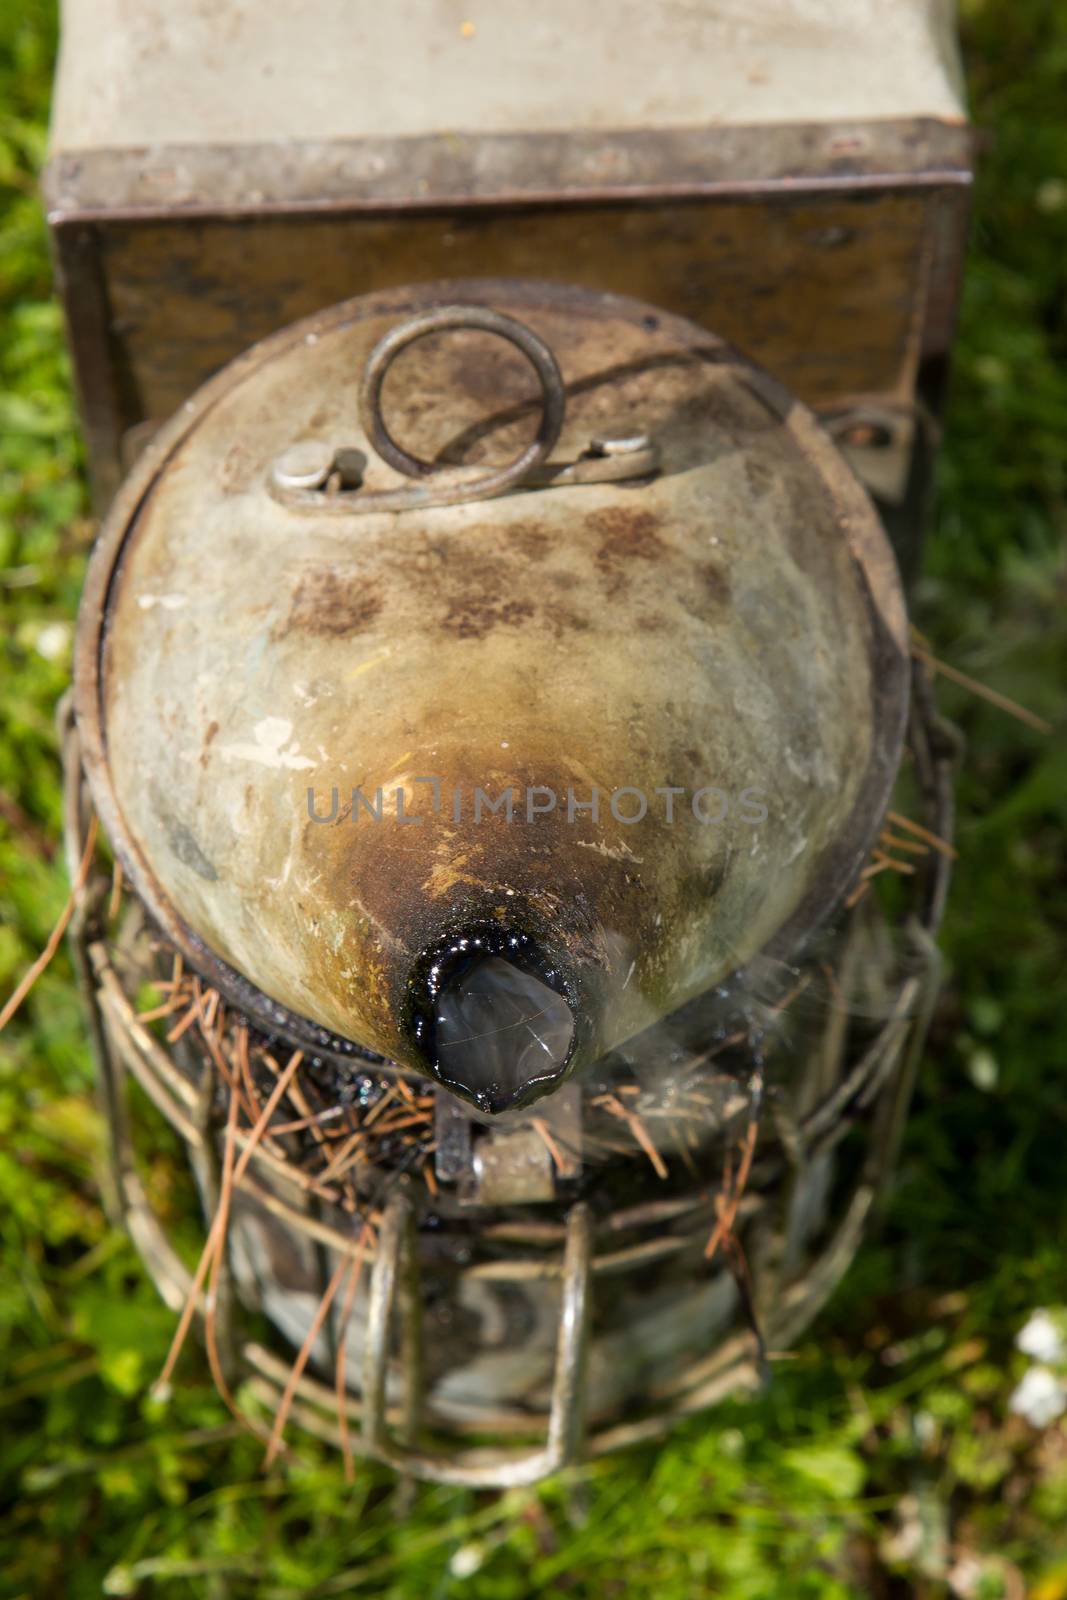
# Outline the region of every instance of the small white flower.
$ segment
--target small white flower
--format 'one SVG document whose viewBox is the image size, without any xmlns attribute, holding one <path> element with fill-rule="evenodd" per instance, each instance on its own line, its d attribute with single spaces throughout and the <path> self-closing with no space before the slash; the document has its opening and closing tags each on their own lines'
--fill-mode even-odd
<svg viewBox="0 0 1067 1600">
<path fill-rule="evenodd" d="M 927 1411 L 919 1410 L 914 1414 L 913 1421 L 914 1430 L 919 1443 L 924 1446 L 932 1444 L 938 1436 L 938 1426 L 936 1418 Z"/>
<path fill-rule="evenodd" d="M 1016 1338 L 1016 1347 L 1022 1352 L 1037 1361 L 1054 1365 L 1067 1358 L 1067 1348 L 1060 1328 L 1047 1310 L 1039 1309 L 1033 1312 Z"/>
<path fill-rule="evenodd" d="M 55 622 L 43 626 L 37 636 L 35 646 L 38 653 L 47 660 L 55 661 L 64 657 L 68 650 L 71 637 L 71 626 L 65 622 Z"/>
<path fill-rule="evenodd" d="M 1062 1415 L 1067 1408 L 1067 1387 L 1048 1367 L 1034 1366 L 1028 1370 L 1010 1398 L 1009 1409 L 1019 1415 L 1036 1428 L 1046 1427 Z"/>
<path fill-rule="evenodd" d="M 1067 184 L 1060 178 L 1052 177 L 1042 181 L 1036 192 L 1035 199 L 1038 210 L 1049 215 L 1062 210 L 1067 206 Z"/>
<path fill-rule="evenodd" d="M 453 1576 L 463 1579 L 473 1576 L 481 1567 L 485 1558 L 484 1547 L 474 1542 L 462 1546 L 454 1552 L 449 1563 L 449 1569 Z"/>
<path fill-rule="evenodd" d="M 980 1586 L 989 1569 L 981 1560 L 970 1554 L 964 1554 L 949 1571 L 947 1578 L 950 1589 L 963 1600 L 971 1600 L 978 1592 Z"/>
<path fill-rule="evenodd" d="M 998 1063 L 992 1052 L 986 1048 L 980 1048 L 973 1053 L 969 1061 L 969 1074 L 975 1087 L 988 1094 L 996 1088 L 999 1075 Z"/>
</svg>

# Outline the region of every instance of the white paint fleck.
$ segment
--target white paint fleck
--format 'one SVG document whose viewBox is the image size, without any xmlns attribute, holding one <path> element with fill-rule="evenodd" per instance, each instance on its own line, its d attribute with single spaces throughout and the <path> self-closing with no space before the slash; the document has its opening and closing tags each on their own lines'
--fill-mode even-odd
<svg viewBox="0 0 1067 1600">
<path fill-rule="evenodd" d="M 176 594 L 155 595 L 147 593 L 137 596 L 137 603 L 140 609 L 147 611 L 159 606 L 166 610 L 174 611 L 182 608 L 188 604 L 187 596 Z"/>
<path fill-rule="evenodd" d="M 247 814 L 243 796 L 235 798 L 229 808 L 228 815 L 230 825 L 234 833 L 239 836 L 246 836 L 253 832 Z"/>
<path fill-rule="evenodd" d="M 264 882 L 272 889 L 281 889 L 288 882 L 293 862 L 293 851 L 291 847 L 280 876 L 276 878 L 265 878 Z"/>
<path fill-rule="evenodd" d="M 788 854 L 781 863 L 782 867 L 790 865 L 802 854 L 807 847 L 809 842 L 806 834 L 797 834 Z M 755 853 L 758 836 L 753 845 L 751 853 Z"/>
<path fill-rule="evenodd" d="M 256 744 L 267 749 L 280 750 L 290 739 L 292 732 L 292 723 L 284 718 L 268 717 L 256 724 L 253 733 Z"/>
<path fill-rule="evenodd" d="M 602 841 L 594 842 L 576 840 L 576 847 L 589 849 L 605 857 L 616 861 L 637 864 L 643 864 L 643 858 L 637 857 L 623 842 L 613 849 Z"/>
<path fill-rule="evenodd" d="M 283 718 L 267 717 L 256 724 L 253 730 L 254 744 L 243 743 L 223 747 L 219 753 L 231 759 L 244 760 L 268 767 L 304 770 L 313 768 L 316 764 L 311 758 L 301 755 L 297 743 L 289 750 L 284 749 L 292 736 L 292 723 Z"/>
</svg>

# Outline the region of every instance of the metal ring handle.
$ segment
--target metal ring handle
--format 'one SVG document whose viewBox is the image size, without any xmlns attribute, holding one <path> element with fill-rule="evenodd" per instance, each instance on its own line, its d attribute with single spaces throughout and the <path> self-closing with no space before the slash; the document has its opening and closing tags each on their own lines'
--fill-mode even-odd
<svg viewBox="0 0 1067 1600">
<path fill-rule="evenodd" d="M 562 376 L 553 354 L 541 338 L 518 320 L 484 307 L 455 305 L 425 311 L 389 331 L 375 346 L 368 359 L 361 382 L 359 402 L 361 420 L 372 445 L 383 459 L 407 477 L 424 477 L 443 470 L 408 453 L 393 439 L 381 415 L 381 392 L 387 372 L 400 351 L 430 334 L 450 330 L 478 330 L 497 335 L 515 346 L 528 360 L 538 376 L 542 393 L 542 415 L 536 438 L 511 462 L 480 479 L 465 482 L 457 497 L 466 500 L 494 497 L 517 485 L 550 454 L 562 430 L 566 400 Z"/>
</svg>

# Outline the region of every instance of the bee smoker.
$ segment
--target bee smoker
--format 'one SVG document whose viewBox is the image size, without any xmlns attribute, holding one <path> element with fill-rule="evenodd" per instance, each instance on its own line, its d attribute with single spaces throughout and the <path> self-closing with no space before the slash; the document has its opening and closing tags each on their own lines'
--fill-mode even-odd
<svg viewBox="0 0 1067 1600">
<path fill-rule="evenodd" d="M 798 1336 L 842 1276 L 891 1167 L 938 971 L 934 938 L 948 880 L 951 743 L 910 668 L 904 600 L 891 543 L 854 469 L 863 469 L 905 556 L 931 440 L 966 172 L 961 120 L 927 6 L 902 7 L 898 48 L 922 62 L 931 115 L 854 124 L 743 122 L 734 127 L 633 126 L 624 61 L 605 68 L 604 108 L 559 101 L 576 123 L 533 133 L 543 109 L 515 98 L 507 134 L 475 94 L 465 115 L 487 121 L 445 144 L 397 101 L 378 136 L 276 140 L 284 199 L 255 200 L 256 142 L 172 149 L 127 106 L 110 145 L 76 133 L 85 110 L 80 7 L 69 5 L 50 183 L 57 251 L 99 488 L 109 493 L 123 451 L 137 459 L 111 506 L 87 576 L 66 727 L 68 851 L 79 888 L 74 933 L 112 1142 L 112 1196 L 169 1305 L 199 1308 L 221 1381 L 242 1373 L 258 1406 L 417 1476 L 476 1485 L 527 1483 L 574 1459 L 649 1437 L 762 1375 L 767 1354 Z M 200 1274 L 179 1255 L 143 1175 L 143 1149 L 160 1114 L 180 1138 L 211 1226 Z M 492 15 L 455 41 L 412 19 L 413 72 L 489 37 L 489 65 L 507 66 Z M 140 110 L 166 119 L 164 86 L 194 42 L 161 19 Z M 400 274 L 416 249 L 435 267 L 458 240 L 480 275 L 407 288 Z M 237 351 L 291 311 L 328 300 L 342 243 L 350 298 Z M 657 60 L 686 105 L 686 40 L 656 35 Z M 95 816 L 120 865 L 113 886 L 91 859 Z M 199 84 L 221 118 L 226 52 Z M 721 338 L 725 331 L 774 362 L 774 378 Z M 841 293 L 867 296 L 869 321 L 841 315 Z M 456 73 L 491 99 L 487 61 Z M 730 260 L 760 276 L 731 301 Z M 689 20 L 706 50 L 717 25 L 708 11 Z M 549 8 L 538 48 L 571 23 Z M 288 240 L 310 270 L 285 279 Z M 559 262 L 594 286 L 553 282 Z M 608 292 L 650 283 L 648 301 Z M 135 44 L 100 29 L 100 50 Z"/>
</svg>

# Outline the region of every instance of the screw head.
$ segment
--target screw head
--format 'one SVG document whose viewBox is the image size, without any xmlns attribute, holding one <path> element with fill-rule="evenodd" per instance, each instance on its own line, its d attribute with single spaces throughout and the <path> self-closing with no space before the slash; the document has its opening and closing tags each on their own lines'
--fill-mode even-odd
<svg viewBox="0 0 1067 1600">
<path fill-rule="evenodd" d="M 640 430 L 625 430 L 621 428 L 617 431 L 603 432 L 592 438 L 589 447 L 590 453 L 600 456 L 619 456 L 637 453 L 650 449 L 652 442 L 650 435 Z"/>
<path fill-rule="evenodd" d="M 316 439 L 307 439 L 290 446 L 275 460 L 272 471 L 275 483 L 280 488 L 292 490 L 321 488 L 326 482 L 333 466 L 334 451 L 326 442 Z"/>
</svg>

